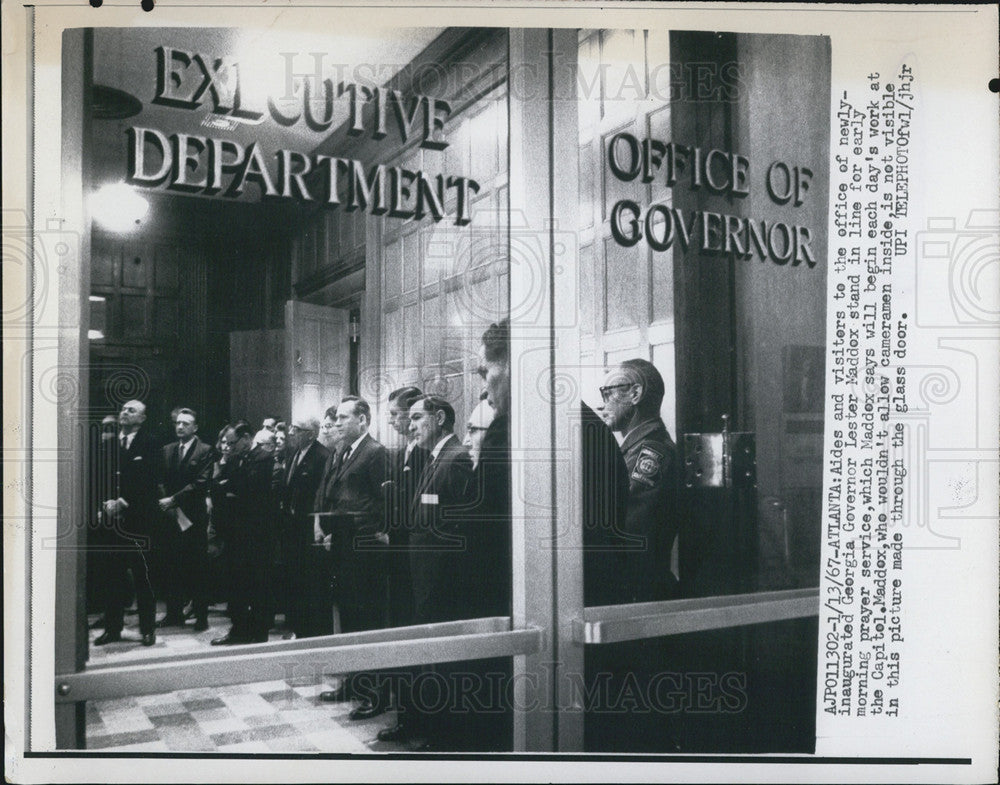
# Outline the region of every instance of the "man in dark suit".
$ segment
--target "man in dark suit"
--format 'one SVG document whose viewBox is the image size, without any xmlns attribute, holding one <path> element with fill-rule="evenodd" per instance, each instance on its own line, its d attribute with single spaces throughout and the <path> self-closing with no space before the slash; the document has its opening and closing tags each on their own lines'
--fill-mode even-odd
<svg viewBox="0 0 1000 785">
<path fill-rule="evenodd" d="M 413 623 L 412 586 L 410 567 L 409 539 L 411 528 L 410 508 L 414 493 L 428 456 L 427 451 L 418 445 L 410 431 L 409 408 L 423 394 L 417 387 L 407 386 L 392 391 L 389 396 L 389 426 L 406 440 L 405 445 L 389 453 L 386 480 L 384 484 L 384 506 L 387 525 L 388 541 L 385 564 L 389 582 L 389 626 L 407 626 Z M 396 702 L 406 705 L 408 697 L 400 695 L 401 690 L 408 690 L 419 669 L 402 669 L 389 674 L 385 673 L 375 674 L 380 678 L 391 680 L 397 689 Z M 355 719 L 367 719 L 388 710 L 387 691 L 383 685 L 377 696 L 380 700 L 358 708 L 350 715 Z M 393 739 L 393 728 L 380 731 L 382 736 L 389 732 L 388 741 Z"/>
<path fill-rule="evenodd" d="M 418 445 L 429 452 L 428 460 L 415 489 L 410 511 L 412 526 L 410 537 L 411 572 L 413 585 L 414 624 L 425 624 L 463 618 L 467 599 L 457 588 L 464 584 L 469 562 L 467 535 L 464 515 L 471 500 L 472 482 L 472 466 L 468 451 L 454 435 L 455 411 L 448 402 L 436 396 L 422 396 L 410 408 L 410 429 Z"/>
<path fill-rule="evenodd" d="M 310 557 L 313 550 L 313 524 L 312 515 L 317 492 L 330 452 L 316 440 L 320 425 L 316 418 L 298 417 L 289 429 L 287 465 L 280 483 L 280 503 L 283 515 L 280 547 L 282 570 L 281 580 L 287 611 L 286 626 L 292 631 L 286 637 L 307 637 L 332 633 L 332 611 L 330 601 L 328 575 L 321 575 L 309 567 L 316 565 Z"/>
<path fill-rule="evenodd" d="M 328 460 L 313 509 L 324 514 L 316 518 L 313 537 L 330 551 L 334 580 L 334 598 L 339 608 L 342 632 L 352 632 L 385 627 L 387 619 L 387 583 L 384 556 L 388 541 L 383 508 L 383 486 L 386 476 L 387 454 L 385 448 L 368 434 L 372 412 L 366 400 L 348 395 L 338 406 L 335 415 L 335 435 L 338 451 Z M 363 674 L 356 674 L 343 689 L 321 693 L 321 700 L 338 700 L 351 697 Z M 371 684 L 372 680 L 369 673 L 364 680 Z"/>
<path fill-rule="evenodd" d="M 479 459 L 474 478 L 476 503 L 470 519 L 476 524 L 471 529 L 480 563 L 468 576 L 475 582 L 465 590 L 480 600 L 474 616 L 506 615 L 510 614 L 510 591 L 512 572 L 510 549 L 511 521 L 510 378 L 510 320 L 504 319 L 489 327 L 483 334 L 479 354 L 479 374 L 484 382 L 486 403 L 495 412 L 480 443 Z"/>
<path fill-rule="evenodd" d="M 464 516 L 471 500 L 472 482 L 472 464 L 467 450 L 454 435 L 455 411 L 448 402 L 436 396 L 423 396 L 414 401 L 409 412 L 410 432 L 416 445 L 428 452 L 427 462 L 416 485 L 410 507 L 410 566 L 413 596 L 412 624 L 423 624 L 468 618 L 470 599 L 463 590 L 469 583 L 466 575 L 474 564 Z M 462 669 L 465 664 L 452 667 L 438 665 L 410 673 L 400 686 L 398 725 L 379 732 L 378 738 L 383 741 L 414 741 L 429 747 L 452 748 L 461 732 L 460 722 L 469 720 L 468 715 L 422 707 L 409 687 L 414 686 L 420 672 L 433 672 L 446 680 L 455 667 Z"/>
<path fill-rule="evenodd" d="M 211 645 L 227 645 L 267 641 L 271 613 L 268 589 L 271 546 L 275 535 L 274 524 L 270 517 L 273 467 L 273 442 L 253 446 L 253 434 L 247 422 L 240 421 L 225 430 L 222 443 L 229 447 L 227 476 L 223 487 L 229 509 L 226 544 L 229 555 L 230 585 L 229 608 L 231 627 L 228 633 L 211 641 Z"/>
<path fill-rule="evenodd" d="M 105 625 L 104 614 L 109 592 L 122 592 L 125 596 L 124 601 L 126 608 L 131 602 L 132 590 L 127 573 L 123 575 L 109 568 L 109 564 L 115 557 L 111 551 L 118 542 L 112 523 L 105 520 L 101 508 L 106 499 L 117 496 L 116 486 L 119 444 L 117 440 L 118 430 L 118 415 L 107 415 L 102 420 L 98 429 L 94 429 L 90 435 L 90 483 L 87 548 L 87 613 L 98 612 L 102 615 L 90 627 L 103 629 Z M 114 577 L 118 583 L 110 583 Z"/>
<path fill-rule="evenodd" d="M 510 320 L 504 319 L 490 326 L 482 335 L 479 357 L 479 372 L 484 382 L 486 403 L 495 413 L 481 441 L 474 481 L 478 499 L 470 517 L 470 548 L 477 562 L 469 572 L 468 596 L 479 598 L 469 613 L 473 616 L 505 616 L 511 613 L 512 560 L 511 555 L 511 481 L 512 469 L 510 423 Z M 509 705 L 502 705 L 503 711 L 478 712 L 465 725 L 464 746 L 477 751 L 510 751 L 513 744 L 513 715 Z M 500 709 L 488 685 L 498 674 L 502 676 L 500 694 L 509 694 L 512 665 L 512 658 L 495 658 L 465 664 L 466 668 L 479 676 L 478 682 L 481 686 L 471 697 L 475 705 L 490 705 Z"/>
<path fill-rule="evenodd" d="M 133 400 L 124 404 L 120 413 L 115 479 L 110 488 L 111 494 L 102 504 L 102 519 L 110 525 L 115 541 L 108 567 L 113 584 L 124 580 L 127 572 L 132 572 L 138 606 L 140 631 L 144 647 L 155 644 L 155 600 L 149 570 L 150 540 L 158 513 L 156 476 L 159 454 L 156 444 L 142 426 L 146 419 L 146 406 L 141 401 Z M 104 632 L 93 641 L 99 645 L 120 641 L 124 615 L 124 604 L 121 592 L 112 592 L 107 597 Z"/>
<path fill-rule="evenodd" d="M 389 425 L 406 440 L 406 445 L 390 453 L 386 483 L 385 510 L 388 523 L 389 555 L 390 626 L 405 626 L 412 624 L 412 591 L 409 560 L 410 508 L 414 493 L 427 459 L 428 452 L 418 445 L 410 429 L 409 410 L 415 400 L 423 396 L 417 387 L 407 386 L 393 391 L 389 397 Z"/>
<path fill-rule="evenodd" d="M 207 579 L 208 562 L 207 545 L 207 509 L 205 501 L 212 470 L 213 449 L 198 438 L 196 412 L 182 407 L 175 417 L 175 431 L 178 440 L 162 448 L 159 509 L 163 512 L 164 546 L 161 561 L 164 567 L 166 615 L 156 626 L 184 626 L 183 607 L 188 598 L 192 600 L 195 619 L 194 631 L 208 630 L 207 611 L 208 604 Z"/>
<path fill-rule="evenodd" d="M 625 527 L 629 491 L 628 471 L 616 439 L 602 418 L 581 400 L 580 407 L 581 483 L 582 495 L 581 499 L 584 582 L 584 606 L 597 606 L 631 602 L 632 577 L 628 571 L 627 556 L 643 546 L 641 540 L 629 535 Z"/>
</svg>

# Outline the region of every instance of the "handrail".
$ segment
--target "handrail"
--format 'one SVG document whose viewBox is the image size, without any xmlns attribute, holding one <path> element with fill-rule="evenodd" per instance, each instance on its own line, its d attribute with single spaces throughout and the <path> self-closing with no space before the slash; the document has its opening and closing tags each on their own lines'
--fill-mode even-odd
<svg viewBox="0 0 1000 785">
<path fill-rule="evenodd" d="M 291 653 L 358 644 L 377 643 L 396 640 L 405 640 L 508 631 L 511 626 L 509 617 L 500 616 L 399 627 L 394 627 L 350 633 L 342 633 L 320 636 L 216 647 L 199 651 L 195 654 L 188 652 L 161 654 L 154 649 L 136 648 L 118 660 L 107 660 L 87 667 L 87 672 L 96 672 L 106 669 L 128 666 L 180 662 L 189 663 L 194 659 L 200 660 L 246 654 L 258 654 L 262 652 L 280 652 Z"/>
<path fill-rule="evenodd" d="M 584 617 L 573 621 L 574 641 L 585 644 L 605 644 L 778 621 L 819 615 L 819 588 L 807 588 L 714 597 L 584 608 Z"/>
<path fill-rule="evenodd" d="M 541 647 L 541 631 L 537 629 L 509 630 L 509 619 L 499 617 L 441 624 L 371 631 L 299 640 L 230 647 L 218 653 L 211 651 L 200 657 L 173 656 L 115 666 L 100 666 L 76 673 L 56 675 L 56 703 L 99 700 L 144 694 L 156 694 L 188 689 L 287 679 L 296 676 L 359 672 L 437 663 L 519 655 L 535 653 Z M 498 629 L 498 619 L 506 622 L 507 629 Z"/>
</svg>

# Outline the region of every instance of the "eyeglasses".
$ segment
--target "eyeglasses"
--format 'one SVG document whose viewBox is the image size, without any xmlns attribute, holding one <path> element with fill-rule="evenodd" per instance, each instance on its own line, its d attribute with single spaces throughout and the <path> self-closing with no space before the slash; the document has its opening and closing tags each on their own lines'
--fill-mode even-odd
<svg viewBox="0 0 1000 785">
<path fill-rule="evenodd" d="M 613 385 L 603 386 L 598 389 L 604 402 L 607 402 L 611 396 L 612 392 L 617 389 L 627 389 L 632 387 L 634 383 L 622 383 Z"/>
</svg>

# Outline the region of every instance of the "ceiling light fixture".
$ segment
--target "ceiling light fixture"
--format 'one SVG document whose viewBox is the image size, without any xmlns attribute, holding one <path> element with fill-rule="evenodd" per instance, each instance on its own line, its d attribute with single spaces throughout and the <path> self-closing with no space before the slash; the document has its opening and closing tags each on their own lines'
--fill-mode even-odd
<svg viewBox="0 0 1000 785">
<path fill-rule="evenodd" d="M 91 196 L 91 209 L 94 220 L 108 230 L 122 232 L 135 229 L 148 212 L 150 203 L 137 193 L 135 189 L 124 183 L 119 182 L 101 187 Z"/>
</svg>

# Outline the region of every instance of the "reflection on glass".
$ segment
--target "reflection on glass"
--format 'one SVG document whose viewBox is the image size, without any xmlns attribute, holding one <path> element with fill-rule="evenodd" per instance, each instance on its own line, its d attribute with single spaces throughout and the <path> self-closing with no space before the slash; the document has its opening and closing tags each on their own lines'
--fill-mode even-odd
<svg viewBox="0 0 1000 785">
<path fill-rule="evenodd" d="M 784 41 L 635 30 L 581 30 L 579 36 L 578 111 L 581 184 L 592 184 L 594 192 L 582 195 L 579 234 L 581 279 L 590 283 L 580 307 L 581 396 L 615 433 L 627 475 L 624 510 L 606 509 L 604 541 L 594 540 L 596 550 L 619 550 L 617 569 L 609 555 L 584 559 L 590 586 L 604 582 L 595 573 L 649 574 L 648 585 L 600 595 L 616 602 L 705 596 L 817 585 L 818 574 L 824 374 L 825 276 L 807 265 L 783 265 L 741 252 L 716 218 L 734 231 L 743 219 L 795 222 L 825 234 L 825 199 L 821 197 L 794 210 L 768 197 L 760 174 L 770 160 L 807 160 L 822 173 L 828 152 L 819 135 L 774 134 L 767 101 L 768 84 L 798 94 L 827 79 L 819 46 L 787 37 Z M 767 65 L 767 48 L 787 50 L 819 67 L 797 81 Z M 590 478 L 617 493 L 614 450 L 607 450 L 603 476 Z M 645 499 L 664 482 L 672 485 L 649 510 Z M 693 73 L 716 77 L 695 89 Z M 627 571 L 629 548 L 644 552 Z M 638 376 L 642 364 L 649 364 L 648 379 Z"/>
<path fill-rule="evenodd" d="M 626 618 L 632 603 L 682 599 L 684 618 L 708 625 L 708 632 L 641 639 L 676 624 L 677 603 L 660 605 L 655 628 L 648 607 L 629 621 L 637 640 L 595 641 L 585 648 L 583 683 L 594 699 L 585 712 L 585 750 L 647 752 L 813 750 L 816 618 L 751 626 L 749 609 L 759 607 L 763 590 L 811 587 L 818 583 L 822 472 L 825 300 L 825 272 L 773 257 L 773 246 L 750 252 L 734 240 L 748 221 L 779 221 L 808 227 L 825 245 L 826 198 L 790 206 L 768 196 L 761 174 L 773 160 L 796 160 L 824 178 L 829 154 L 825 102 L 829 95 L 829 52 L 821 38 L 733 35 L 695 32 L 582 30 L 579 35 L 579 179 L 594 191 L 582 196 L 579 240 L 582 279 L 592 286 L 580 310 L 583 451 L 584 601 L 595 617 Z M 791 128 L 780 105 L 791 97 L 810 105 Z M 752 594 L 735 611 L 724 596 Z M 780 63 L 796 57 L 802 66 L 793 72 Z M 795 719 L 776 729 L 774 716 Z M 725 605 L 728 621 L 713 615 Z"/>
</svg>

